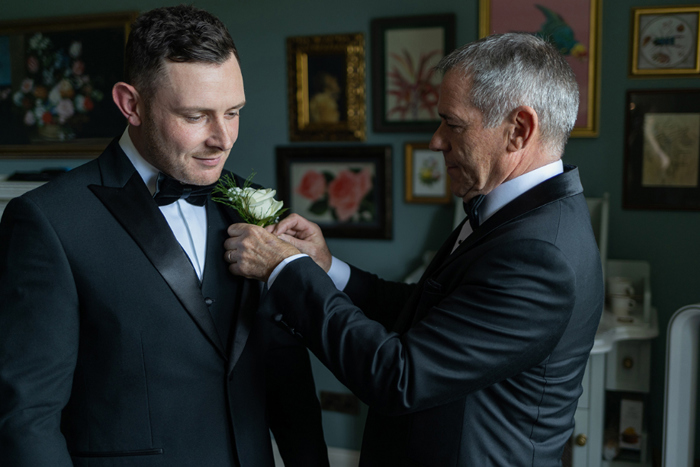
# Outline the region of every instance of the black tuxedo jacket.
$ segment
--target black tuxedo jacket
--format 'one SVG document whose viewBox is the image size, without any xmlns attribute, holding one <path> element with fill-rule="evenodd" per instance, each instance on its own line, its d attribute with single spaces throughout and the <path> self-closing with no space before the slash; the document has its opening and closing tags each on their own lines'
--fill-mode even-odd
<svg viewBox="0 0 700 467">
<path fill-rule="evenodd" d="M 202 284 L 142 180 L 115 140 L 99 158 L 75 169 L 56 180 L 9 203 L 0 226 L 0 465 L 33 467 L 82 466 L 273 466 L 269 428 L 273 432 L 288 466 L 328 465 L 320 414 L 306 349 L 257 313 L 261 291 L 259 282 L 232 277 L 223 258 L 227 226 L 240 220 L 235 212 L 209 200 L 206 205 L 208 222 L 207 255 Z"/>
<path fill-rule="evenodd" d="M 567 165 L 565 172 L 531 189 L 499 210 L 450 254 L 461 226 L 449 237 L 417 285 L 387 282 L 354 268 L 344 293 L 337 291 L 327 276 L 306 257 L 286 265 L 267 295 L 262 306 L 278 310 L 278 320 L 293 333 L 301 337 L 318 358 L 370 408 L 362 446 L 361 466 L 470 466 L 520 466 L 543 467 L 560 465 L 563 447 L 571 435 L 582 378 L 603 308 L 602 268 L 577 170 Z"/>
</svg>

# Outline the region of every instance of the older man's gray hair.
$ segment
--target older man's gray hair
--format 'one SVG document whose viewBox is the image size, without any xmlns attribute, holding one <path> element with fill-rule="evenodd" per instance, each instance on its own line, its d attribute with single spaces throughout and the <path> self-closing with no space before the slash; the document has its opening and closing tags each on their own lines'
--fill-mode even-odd
<svg viewBox="0 0 700 467">
<path fill-rule="evenodd" d="M 526 33 L 505 33 L 486 37 L 457 49 L 442 59 L 436 68 L 442 72 L 461 71 L 471 84 L 470 94 L 466 96 L 466 102 L 481 110 L 486 128 L 498 126 L 517 106 L 526 105 L 532 107 L 538 115 L 542 140 L 547 149 L 560 157 L 577 117 L 579 93 L 575 76 L 565 59 L 555 47 L 539 37 Z"/>
</svg>

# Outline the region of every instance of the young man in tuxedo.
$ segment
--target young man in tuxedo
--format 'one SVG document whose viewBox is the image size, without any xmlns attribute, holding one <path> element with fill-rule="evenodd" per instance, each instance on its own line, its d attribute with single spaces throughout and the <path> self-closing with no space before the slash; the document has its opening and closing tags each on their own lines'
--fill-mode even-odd
<svg viewBox="0 0 700 467">
<path fill-rule="evenodd" d="M 212 202 L 207 193 L 220 176 L 237 136 L 240 112 L 246 101 L 237 50 L 225 26 L 210 13 L 187 6 L 154 9 L 140 16 L 132 27 L 126 50 L 127 79 L 113 86 L 113 99 L 128 121 L 128 128 L 98 158 L 9 203 L 0 226 L 0 464 L 16 467 L 98 466 L 142 466 L 273 467 L 271 428 L 287 466 L 328 466 L 320 414 L 306 349 L 257 311 L 263 284 L 230 275 L 223 257 L 227 226 L 242 221 L 235 211 Z"/>
<path fill-rule="evenodd" d="M 443 153 L 453 192 L 464 201 L 469 218 L 447 239 L 417 284 L 391 283 L 332 258 L 318 226 L 293 214 L 268 231 L 239 224 L 230 226 L 226 253 L 232 273 L 268 280 L 269 291 L 262 306 L 277 311 L 276 321 L 303 341 L 334 374 L 370 407 L 362 445 L 361 466 L 509 466 L 550 467 L 561 465 L 562 451 L 571 434 L 583 375 L 603 308 L 602 268 L 577 168 L 561 163 L 564 146 L 577 117 L 578 89 L 572 70 L 556 49 L 535 35 L 515 33 L 488 37 L 450 53 L 438 66 L 444 73 L 437 109 L 443 122 L 432 138 L 431 149 Z"/>
</svg>

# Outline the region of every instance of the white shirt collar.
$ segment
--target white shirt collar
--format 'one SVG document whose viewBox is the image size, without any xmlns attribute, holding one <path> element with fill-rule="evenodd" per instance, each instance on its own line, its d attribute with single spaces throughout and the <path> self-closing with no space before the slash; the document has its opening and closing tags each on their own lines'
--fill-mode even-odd
<svg viewBox="0 0 700 467">
<path fill-rule="evenodd" d="M 563 173 L 563 164 L 561 159 L 526 173 L 511 180 L 505 182 L 498 186 L 486 195 L 482 205 L 479 209 L 480 223 L 482 223 L 494 214 L 504 206 L 525 192 L 548 179 Z"/>
<path fill-rule="evenodd" d="M 120 146 L 139 174 L 148 188 L 151 194 L 155 193 L 156 186 L 156 182 L 159 171 L 142 157 L 134 145 L 129 134 L 129 127 L 128 125 L 119 141 Z"/>
</svg>

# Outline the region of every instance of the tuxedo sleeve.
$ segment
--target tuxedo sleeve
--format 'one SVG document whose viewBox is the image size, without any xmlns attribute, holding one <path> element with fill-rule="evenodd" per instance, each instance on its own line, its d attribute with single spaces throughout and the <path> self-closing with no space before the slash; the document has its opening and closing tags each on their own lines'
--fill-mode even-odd
<svg viewBox="0 0 700 467">
<path fill-rule="evenodd" d="M 268 293 L 265 304 L 278 312 L 280 321 L 290 332 L 300 336 L 312 351 L 335 375 L 363 401 L 383 413 L 397 415 L 423 410 L 452 401 L 539 364 L 549 355 L 563 333 L 573 310 L 575 275 L 566 255 L 550 243 L 537 239 L 498 244 L 498 249 L 480 257 L 468 267 L 460 270 L 456 287 L 446 292 L 443 285 L 431 278 L 409 299 L 418 301 L 415 307 L 428 311 L 406 333 L 399 335 L 370 319 L 343 293 L 338 292 L 322 270 L 306 257 L 296 261 L 283 270 L 278 282 Z M 288 300 L 293 295 L 299 299 Z"/>
<path fill-rule="evenodd" d="M 386 281 L 372 274 L 350 265 L 350 278 L 347 285 L 343 291 L 352 301 L 367 317 L 380 323 L 388 330 L 392 329 L 400 313 L 405 306 L 416 286 L 415 284 L 410 284 Z"/>
<path fill-rule="evenodd" d="M 52 467 L 73 466 L 60 430 L 61 412 L 69 400 L 78 348 L 78 298 L 69 265 L 59 240 L 52 227 L 36 204 L 29 197 L 21 197 L 10 202 L 4 213 L 0 229 L 0 465 L 19 467 Z"/>
</svg>

